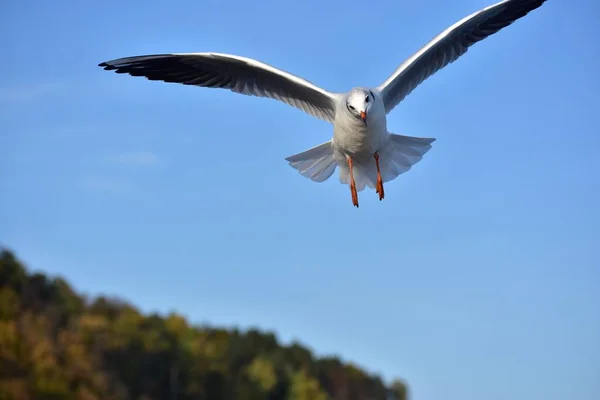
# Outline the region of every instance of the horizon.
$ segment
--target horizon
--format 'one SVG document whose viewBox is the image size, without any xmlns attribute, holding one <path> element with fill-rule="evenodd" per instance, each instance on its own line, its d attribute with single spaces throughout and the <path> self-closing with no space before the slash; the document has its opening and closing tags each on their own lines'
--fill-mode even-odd
<svg viewBox="0 0 600 400">
<path fill-rule="evenodd" d="M 71 287 L 78 296 L 82 296 L 85 300 L 87 305 L 89 305 L 100 298 L 104 298 L 109 301 L 114 301 L 134 308 L 145 316 L 156 315 L 162 318 L 165 318 L 171 315 L 176 315 L 185 318 L 187 323 L 192 327 L 204 329 L 210 328 L 244 332 L 255 330 L 265 334 L 272 334 L 276 339 L 279 345 L 286 346 L 297 344 L 310 351 L 315 358 L 323 358 L 334 357 L 345 363 L 355 366 L 374 376 L 378 376 L 388 386 L 396 380 L 406 383 L 410 390 L 410 386 L 406 380 L 399 376 L 386 378 L 378 372 L 365 367 L 361 364 L 360 360 L 354 360 L 346 359 L 343 354 L 333 353 L 320 353 L 313 348 L 310 343 L 303 342 L 301 338 L 292 338 L 288 340 L 283 340 L 275 329 L 270 329 L 256 325 L 241 326 L 236 324 L 228 325 L 218 325 L 208 321 L 195 321 L 190 319 L 187 315 L 183 314 L 178 310 L 144 310 L 137 304 L 126 297 L 119 294 L 101 293 L 91 293 L 83 291 L 71 283 L 68 277 L 60 275 L 54 275 L 41 268 L 36 268 L 25 263 L 18 253 L 9 247 L 4 245 L 0 241 L 0 253 L 6 251 L 15 256 L 16 259 L 23 264 L 29 274 L 43 273 L 48 279 L 62 279 Z"/>
<path fill-rule="evenodd" d="M 413 398 L 421 400 L 565 399 L 591 400 L 599 397 L 600 320 L 599 209 L 600 140 L 598 106 L 600 49 L 595 42 L 595 20 L 600 4 L 585 0 L 575 7 L 553 0 L 470 48 L 463 56 L 423 82 L 387 116 L 389 132 L 436 139 L 431 150 L 412 169 L 385 185 L 385 198 L 381 203 L 373 189 L 359 192 L 360 208 L 353 208 L 348 187 L 338 182 L 338 170 L 324 183 L 313 183 L 288 165 L 285 158 L 331 139 L 331 126 L 281 102 L 212 89 L 158 82 L 102 70 L 97 64 L 122 57 L 169 52 L 221 52 L 252 58 L 300 76 L 330 91 L 345 91 L 354 86 L 374 86 L 384 81 L 395 68 L 445 28 L 496 0 L 387 2 L 367 7 L 364 2 L 232 3 L 180 1 L 176 7 L 156 2 L 80 4 L 71 0 L 58 4 L 11 3 L 0 18 L 0 35 L 12 39 L 5 47 L 6 60 L 0 79 L 0 148 L 0 176 L 5 192 L 0 213 L 0 241 L 30 268 L 65 279 L 80 293 L 117 295 L 144 312 L 174 310 L 193 324 L 254 326 L 275 333 L 282 344 L 297 340 L 317 355 L 335 355 L 389 381 L 394 376 L 406 382 Z"/>
</svg>

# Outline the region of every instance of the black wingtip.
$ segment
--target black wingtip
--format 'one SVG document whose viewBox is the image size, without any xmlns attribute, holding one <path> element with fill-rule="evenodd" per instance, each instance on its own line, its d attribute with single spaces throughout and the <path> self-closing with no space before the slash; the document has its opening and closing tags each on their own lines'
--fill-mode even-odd
<svg viewBox="0 0 600 400">
<path fill-rule="evenodd" d="M 108 71 L 117 69 L 118 68 L 113 65 L 109 64 L 107 62 L 103 62 L 97 65 L 105 70 L 109 70 Z"/>
</svg>

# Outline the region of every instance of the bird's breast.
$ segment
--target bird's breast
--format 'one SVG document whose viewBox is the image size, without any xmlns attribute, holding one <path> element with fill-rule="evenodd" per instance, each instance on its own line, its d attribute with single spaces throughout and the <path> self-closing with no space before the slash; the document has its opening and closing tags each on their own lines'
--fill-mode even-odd
<svg viewBox="0 0 600 400">
<path fill-rule="evenodd" d="M 333 145 L 341 152 L 358 159 L 365 159 L 370 157 L 378 150 L 385 139 L 387 134 L 387 131 L 384 120 L 383 124 L 378 119 L 374 118 L 367 121 L 366 127 L 361 120 L 352 121 L 347 119 L 336 122 L 334 126 Z"/>
</svg>

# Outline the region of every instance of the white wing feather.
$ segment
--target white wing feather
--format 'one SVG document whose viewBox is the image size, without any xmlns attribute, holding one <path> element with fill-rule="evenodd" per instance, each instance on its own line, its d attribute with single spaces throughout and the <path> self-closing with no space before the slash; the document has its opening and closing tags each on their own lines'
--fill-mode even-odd
<svg viewBox="0 0 600 400">
<path fill-rule="evenodd" d="M 504 28 L 543 4 L 547 0 L 504 0 L 474 13 L 462 19 L 439 34 L 399 66 L 386 81 L 377 87 L 382 95 L 387 114 L 419 85 L 426 79 L 467 52 L 469 47 Z"/>
<path fill-rule="evenodd" d="M 338 95 L 327 91 L 302 78 L 253 59 L 220 53 L 181 53 L 177 54 L 160 54 L 129 57 L 103 62 L 98 65 L 106 70 L 113 70 L 117 73 L 126 73 L 133 76 L 143 76 L 148 79 L 204 87 L 228 89 L 241 94 L 276 99 L 301 110 L 315 117 L 332 123 L 335 115 L 335 106 Z"/>
</svg>

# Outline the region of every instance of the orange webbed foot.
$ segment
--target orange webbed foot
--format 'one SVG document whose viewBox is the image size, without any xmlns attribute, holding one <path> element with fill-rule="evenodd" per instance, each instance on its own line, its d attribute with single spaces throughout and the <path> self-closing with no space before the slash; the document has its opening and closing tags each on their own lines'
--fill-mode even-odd
<svg viewBox="0 0 600 400">
<path fill-rule="evenodd" d="M 382 201 L 385 195 L 384 193 L 383 182 L 381 176 L 379 162 L 379 155 L 377 151 L 374 155 L 375 160 L 377 169 L 377 178 L 376 191 L 379 195 L 379 200 Z"/>
<path fill-rule="evenodd" d="M 351 157 L 347 157 L 347 163 L 349 168 L 350 174 L 350 187 L 352 198 L 352 202 L 354 206 L 358 208 L 359 207 L 357 189 L 356 191 L 356 186 L 354 178 L 352 162 L 352 158 Z"/>
</svg>

